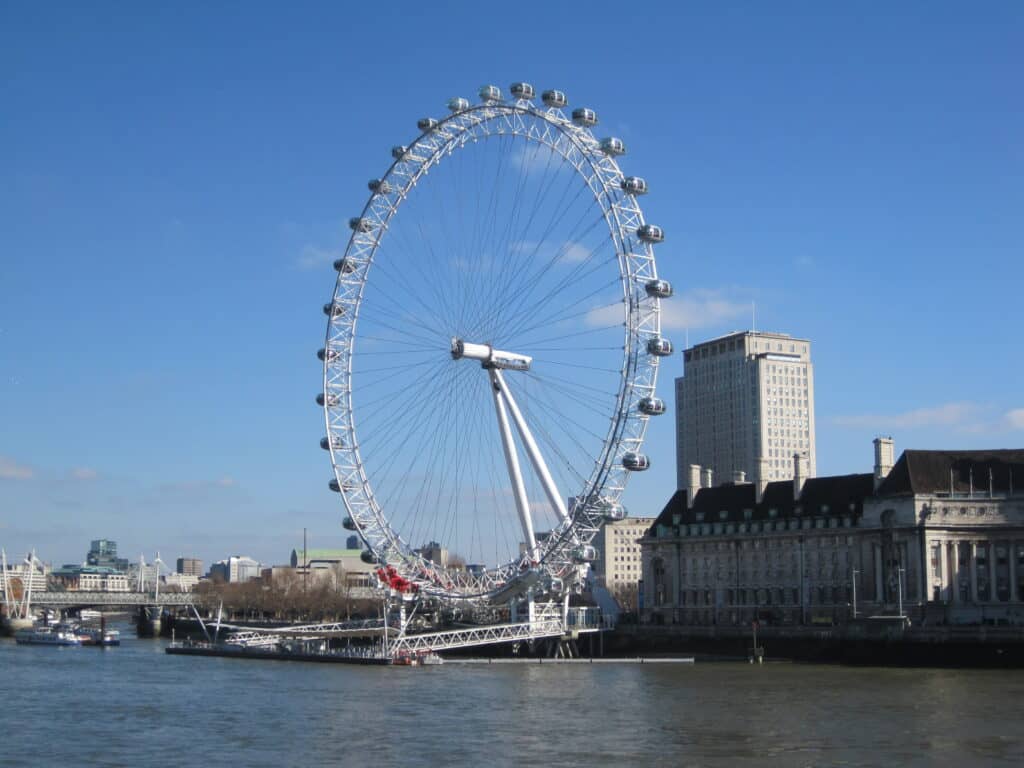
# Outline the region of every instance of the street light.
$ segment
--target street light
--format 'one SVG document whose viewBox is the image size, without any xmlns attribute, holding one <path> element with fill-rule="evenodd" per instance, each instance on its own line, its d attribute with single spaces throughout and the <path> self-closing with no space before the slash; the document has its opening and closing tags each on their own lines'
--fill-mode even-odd
<svg viewBox="0 0 1024 768">
<path fill-rule="evenodd" d="M 856 593 L 857 577 L 860 571 L 857 569 L 852 569 L 851 579 L 852 585 L 852 595 L 853 617 L 855 620 L 857 617 L 857 597 Z"/>
<path fill-rule="evenodd" d="M 899 617 L 903 619 L 904 613 L 903 614 L 902 594 L 902 578 L 904 571 L 904 567 L 900 567 L 897 569 L 898 589 L 898 605 Z"/>
</svg>

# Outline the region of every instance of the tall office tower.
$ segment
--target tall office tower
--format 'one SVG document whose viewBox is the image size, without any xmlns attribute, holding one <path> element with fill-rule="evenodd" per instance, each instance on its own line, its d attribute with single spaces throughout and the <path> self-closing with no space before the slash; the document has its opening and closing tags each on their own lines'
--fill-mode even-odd
<svg viewBox="0 0 1024 768">
<path fill-rule="evenodd" d="M 805 456 L 803 467 L 809 477 L 816 476 L 813 366 L 810 357 L 810 341 L 783 334 L 756 332 L 738 332 L 692 346 L 684 351 L 684 376 L 676 379 L 677 486 L 680 490 L 688 486 L 690 465 L 699 465 L 704 473 L 702 485 L 718 484 L 732 480 L 760 483 L 793 478 L 794 454 Z M 706 477 L 710 468 L 713 478 Z"/>
<path fill-rule="evenodd" d="M 203 574 L 202 560 L 196 558 L 178 557 L 176 563 L 176 572 L 179 574 L 201 577 Z"/>
</svg>

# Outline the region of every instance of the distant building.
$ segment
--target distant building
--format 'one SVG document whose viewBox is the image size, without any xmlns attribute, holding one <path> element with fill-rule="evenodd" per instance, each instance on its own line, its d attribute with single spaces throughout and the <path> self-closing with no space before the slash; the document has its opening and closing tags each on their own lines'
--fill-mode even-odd
<svg viewBox="0 0 1024 768">
<path fill-rule="evenodd" d="M 210 566 L 210 578 L 218 578 L 230 583 L 236 583 L 245 582 L 260 576 L 261 566 L 256 560 L 245 556 L 232 556 L 227 559 L 219 561 Z"/>
<path fill-rule="evenodd" d="M 346 544 L 347 548 L 351 550 L 361 550 L 362 546 L 359 535 L 354 534 L 347 537 Z"/>
<path fill-rule="evenodd" d="M 793 478 L 793 453 L 804 455 L 808 477 L 816 474 L 814 383 L 809 341 L 782 334 L 757 332 L 739 332 L 694 345 L 683 353 L 684 375 L 676 380 L 676 433 L 677 489 L 686 487 L 690 466 L 697 465 L 719 482 L 738 481 L 769 482 Z"/>
<path fill-rule="evenodd" d="M 165 576 L 163 580 L 165 584 L 168 588 L 176 588 L 183 592 L 191 592 L 199 582 L 200 576 L 194 574 L 172 573 Z"/>
<path fill-rule="evenodd" d="M 620 521 L 607 522 L 602 525 L 592 543 L 598 551 L 598 559 L 593 565 L 595 575 L 601 585 L 607 588 L 617 598 L 623 593 L 635 592 L 642 577 L 642 561 L 640 541 L 656 518 L 627 518 Z"/>
<path fill-rule="evenodd" d="M 176 573 L 184 575 L 201 577 L 203 573 L 203 565 L 202 560 L 195 558 L 178 557 L 176 563 Z"/>
<path fill-rule="evenodd" d="M 375 582 L 374 571 L 379 566 L 362 561 L 363 550 L 358 548 L 340 549 L 307 549 L 303 559 L 303 548 L 292 549 L 290 560 L 292 570 L 300 577 L 308 571 L 310 579 L 326 579 L 340 571 L 345 573 L 347 586 L 370 586 Z"/>
<path fill-rule="evenodd" d="M 116 541 L 104 539 L 92 540 L 86 560 L 86 565 L 109 568 L 121 572 L 127 572 L 129 567 L 128 560 L 117 556 L 117 546 Z"/>
<path fill-rule="evenodd" d="M 79 565 L 70 564 L 54 570 L 50 575 L 55 585 L 68 591 L 91 592 L 127 592 L 132 590 L 128 575 L 108 566 Z"/>
<path fill-rule="evenodd" d="M 443 568 L 447 568 L 449 564 L 449 554 L 447 549 L 436 542 L 431 541 L 417 551 L 423 558 Z"/>
<path fill-rule="evenodd" d="M 794 480 L 763 483 L 727 483 L 709 488 L 693 481 L 700 473 L 691 474 L 687 488 L 676 492 L 642 540 L 644 593 L 643 620 L 655 623 L 744 625 L 755 619 L 775 624 L 841 623 L 856 616 L 897 615 L 900 609 L 916 623 L 1024 623 L 1024 450 L 958 451 L 905 451 L 895 465 L 892 439 L 876 439 L 874 473 L 808 478 L 801 472 L 800 456 L 794 456 Z"/>
</svg>

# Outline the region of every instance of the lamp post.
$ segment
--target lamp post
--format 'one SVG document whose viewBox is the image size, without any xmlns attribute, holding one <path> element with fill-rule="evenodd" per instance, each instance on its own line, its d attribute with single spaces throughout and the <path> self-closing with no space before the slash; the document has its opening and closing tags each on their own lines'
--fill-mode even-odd
<svg viewBox="0 0 1024 768">
<path fill-rule="evenodd" d="M 853 618 L 857 619 L 857 596 L 856 592 L 857 582 L 857 577 L 859 573 L 859 569 L 852 569 L 851 579 L 852 585 L 852 608 Z"/>
<path fill-rule="evenodd" d="M 902 593 L 902 579 L 904 571 L 904 567 L 900 567 L 897 569 L 898 591 L 898 611 L 901 618 L 904 616 L 903 610 Z"/>
</svg>

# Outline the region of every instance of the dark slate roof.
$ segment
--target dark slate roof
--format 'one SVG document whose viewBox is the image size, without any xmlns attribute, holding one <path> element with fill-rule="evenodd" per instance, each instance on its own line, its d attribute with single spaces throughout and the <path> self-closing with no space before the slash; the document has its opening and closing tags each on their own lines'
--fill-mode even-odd
<svg viewBox="0 0 1024 768">
<path fill-rule="evenodd" d="M 879 488 L 878 495 L 883 496 L 946 493 L 950 491 L 952 469 L 952 492 L 966 494 L 971 490 L 972 476 L 974 492 L 989 490 L 989 473 L 991 469 L 993 492 L 1007 494 L 1011 488 L 1018 492 L 1024 488 L 1024 449 L 999 449 L 958 451 L 936 450 L 905 450 Z"/>
<path fill-rule="evenodd" d="M 756 490 L 753 484 L 728 484 L 698 490 L 692 508 L 687 508 L 687 495 L 685 490 L 676 491 L 651 528 L 655 531 L 659 525 L 667 527 L 698 522 L 712 523 L 722 521 L 721 512 L 726 511 L 725 521 L 731 522 L 746 520 L 746 511 L 750 509 L 750 519 L 789 518 L 799 513 L 801 517 L 831 515 L 861 517 L 864 499 L 873 494 L 873 474 L 854 474 L 850 475 L 811 478 L 806 480 L 799 500 L 793 500 L 793 481 L 780 481 L 767 484 L 761 503 L 756 503 Z M 697 520 L 702 513 L 704 520 Z"/>
</svg>

